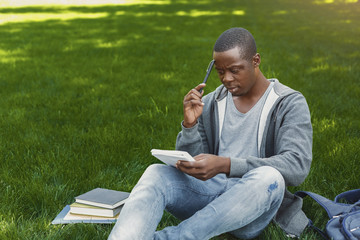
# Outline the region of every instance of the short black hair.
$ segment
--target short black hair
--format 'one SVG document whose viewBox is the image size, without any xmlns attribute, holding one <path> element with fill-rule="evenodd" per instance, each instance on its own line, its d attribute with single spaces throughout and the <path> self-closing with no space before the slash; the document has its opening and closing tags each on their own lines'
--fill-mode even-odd
<svg viewBox="0 0 360 240">
<path fill-rule="evenodd" d="M 236 47 L 238 47 L 240 56 L 242 58 L 250 61 L 252 58 L 257 52 L 257 50 L 255 40 L 251 33 L 247 30 L 243 28 L 231 28 L 222 33 L 217 40 L 214 46 L 213 51 L 218 52 L 222 52 L 227 51 Z"/>
</svg>

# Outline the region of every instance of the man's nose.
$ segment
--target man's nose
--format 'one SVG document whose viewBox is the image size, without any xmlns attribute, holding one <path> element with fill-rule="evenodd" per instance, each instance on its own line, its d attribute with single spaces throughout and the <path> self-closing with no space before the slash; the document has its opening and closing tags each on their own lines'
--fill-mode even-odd
<svg viewBox="0 0 360 240">
<path fill-rule="evenodd" d="M 231 72 L 227 72 L 229 71 L 225 72 L 224 76 L 223 77 L 223 82 L 230 82 L 234 80 L 233 75 L 232 76 Z"/>
</svg>

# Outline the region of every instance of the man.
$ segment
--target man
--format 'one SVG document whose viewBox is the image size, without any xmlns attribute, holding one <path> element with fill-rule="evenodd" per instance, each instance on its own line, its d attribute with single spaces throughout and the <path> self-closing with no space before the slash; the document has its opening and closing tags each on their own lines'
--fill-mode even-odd
<svg viewBox="0 0 360 240">
<path fill-rule="evenodd" d="M 215 43 L 213 54 L 216 69 L 222 84 L 213 92 L 205 96 L 200 91 L 206 84 L 200 84 L 188 92 L 183 101 L 184 117 L 182 124 L 182 130 L 178 135 L 175 149 L 188 151 L 195 158 L 195 162 L 178 161 L 176 168 L 160 164 L 149 166 L 133 190 L 115 226 L 108 239 L 208 239 L 226 232 L 243 239 L 250 239 L 259 235 L 273 218 L 288 234 L 299 236 L 308 223 L 306 216 L 301 210 L 302 201 L 286 190 L 286 186 L 296 186 L 303 182 L 309 171 L 312 157 L 312 128 L 308 106 L 302 94 L 283 85 L 276 79 L 266 79 L 259 68 L 262 59 L 257 52 L 254 37 L 244 28 L 233 28 L 222 33 Z M 177 226 L 171 226 L 156 232 L 157 225 L 161 219 L 164 209 L 183 221 Z"/>
</svg>

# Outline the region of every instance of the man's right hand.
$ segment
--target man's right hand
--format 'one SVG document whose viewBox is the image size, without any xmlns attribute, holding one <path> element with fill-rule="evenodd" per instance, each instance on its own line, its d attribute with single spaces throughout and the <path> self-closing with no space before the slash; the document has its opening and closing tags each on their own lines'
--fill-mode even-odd
<svg viewBox="0 0 360 240">
<path fill-rule="evenodd" d="M 193 127 L 197 122 L 197 120 L 200 116 L 202 114 L 203 108 L 204 103 L 201 100 L 204 92 L 203 90 L 200 94 L 199 90 L 205 87 L 206 84 L 202 83 L 197 86 L 189 91 L 187 95 L 184 98 L 183 105 L 184 117 L 184 121 L 183 123 L 184 127 L 189 128 Z"/>
</svg>

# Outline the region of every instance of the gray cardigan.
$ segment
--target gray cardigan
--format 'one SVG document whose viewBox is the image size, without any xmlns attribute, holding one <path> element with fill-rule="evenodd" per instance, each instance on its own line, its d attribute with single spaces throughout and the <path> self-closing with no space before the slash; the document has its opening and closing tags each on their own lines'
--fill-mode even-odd
<svg viewBox="0 0 360 240">
<path fill-rule="evenodd" d="M 258 147 L 260 157 L 236 158 L 231 158 L 231 164 L 229 177 L 241 177 L 250 170 L 265 165 L 274 167 L 281 173 L 285 180 L 286 186 L 296 186 L 302 183 L 308 175 L 312 159 L 312 128 L 309 109 L 305 99 L 302 94 L 282 84 L 276 79 L 268 79 L 274 82 L 274 86 L 265 103 L 260 121 L 259 132 L 259 139 L 262 139 Z M 178 134 L 176 144 L 176 149 L 187 151 L 193 156 L 203 153 L 218 154 L 219 144 L 219 136 L 221 133 L 223 113 L 219 113 L 222 100 L 226 99 L 227 91 L 225 87 L 221 85 L 214 91 L 203 97 L 204 107 L 202 115 L 200 116 L 196 125 L 191 128 L 184 128 L 182 125 L 182 131 Z M 274 219 L 277 224 L 287 233 L 292 235 L 299 236 L 308 224 L 308 220 L 302 209 L 302 199 L 295 196 L 287 190 L 286 190 L 283 202 Z"/>
</svg>

